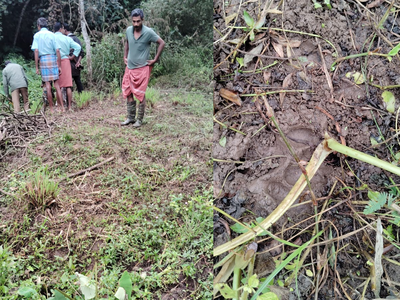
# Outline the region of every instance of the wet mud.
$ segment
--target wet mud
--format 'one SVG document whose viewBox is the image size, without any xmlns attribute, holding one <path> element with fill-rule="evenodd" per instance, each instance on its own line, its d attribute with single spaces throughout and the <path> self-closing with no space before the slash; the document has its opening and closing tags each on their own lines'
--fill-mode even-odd
<svg viewBox="0 0 400 300">
<path fill-rule="evenodd" d="M 395 45 L 399 40 L 400 20 L 390 15 L 372 43 L 370 36 L 376 32 L 375 26 L 384 15 L 389 5 L 383 4 L 369 9 L 374 15 L 369 14 L 366 8 L 352 1 L 331 1 L 333 8 L 315 9 L 311 0 L 285 1 L 282 15 L 268 14 L 263 29 L 256 32 L 254 42 L 248 40 L 235 50 L 236 42 L 248 34 L 243 16 L 245 10 L 255 21 L 259 18 L 264 2 L 214 1 L 214 72 L 215 77 L 213 154 L 214 164 L 214 187 L 215 205 L 237 219 L 247 223 L 257 217 L 267 217 L 285 197 L 301 174 L 300 168 L 272 123 L 265 122 L 257 109 L 255 94 L 282 90 L 291 90 L 296 92 L 270 94 L 266 97 L 282 130 L 301 161 L 307 162 L 326 133 L 349 146 L 387 161 L 393 161 L 393 153 L 397 153 L 400 149 L 395 133 L 396 114 L 387 111 L 381 95 L 383 90 L 375 86 L 399 85 L 400 81 L 400 60 L 394 57 L 392 61 L 378 56 L 359 57 L 339 62 L 332 71 L 331 66 L 337 58 L 375 50 L 386 54 L 392 49 L 386 41 L 392 41 Z M 345 186 L 355 190 L 365 183 L 370 189 L 380 191 L 385 186 L 400 182 L 399 178 L 378 168 L 333 152 L 328 158 L 311 181 L 312 188 L 317 198 L 323 199 L 331 192 L 339 198 L 345 196 L 341 189 Z M 313 204 L 305 204 L 289 210 L 272 228 L 279 231 L 284 226 L 292 225 L 313 215 L 314 208 Z M 357 229 L 359 224 L 354 223 L 351 209 L 343 205 L 326 217 L 341 222 L 341 233 Z M 234 224 L 230 219 L 215 213 L 214 218 L 214 239 L 216 247 L 237 235 L 227 232 L 223 223 Z M 238 94 L 242 102 L 240 107 L 219 94 L 222 87 Z M 345 76 L 350 72 L 366 72 L 366 76 L 373 85 L 356 84 L 351 76 Z M 338 296 L 338 292 L 332 292 L 333 285 L 326 284 L 321 290 L 322 299 L 332 299 Z M 306 298 L 313 293 L 313 289 L 299 278 L 301 296 Z M 343 256 L 338 267 L 339 273 L 348 275 L 351 264 L 346 265 L 347 258 Z M 357 262 L 358 274 L 370 275 L 363 260 Z M 352 194 L 352 200 L 368 200 L 365 190 Z M 311 201 L 307 188 L 295 203 Z M 261 44 L 263 49 L 248 62 L 249 53 Z M 389 89 L 400 100 L 400 88 Z M 389 289 L 383 287 L 381 296 L 393 294 Z M 259 249 L 267 249 L 271 245 L 260 242 Z M 371 139 L 379 143 L 388 140 L 386 144 L 372 145 Z M 390 266 L 395 269 L 389 276 L 398 274 L 398 267 Z M 354 280 L 354 285 L 360 284 L 361 280 Z M 372 293 L 369 289 L 366 296 L 371 297 Z M 292 44 L 291 50 L 284 42 Z M 395 110 L 400 104 L 396 99 Z M 261 105 L 264 115 L 267 109 Z M 281 50 L 284 57 L 278 56 Z M 237 13 L 238 18 L 231 17 Z M 287 232 L 285 238 L 292 234 Z"/>
</svg>

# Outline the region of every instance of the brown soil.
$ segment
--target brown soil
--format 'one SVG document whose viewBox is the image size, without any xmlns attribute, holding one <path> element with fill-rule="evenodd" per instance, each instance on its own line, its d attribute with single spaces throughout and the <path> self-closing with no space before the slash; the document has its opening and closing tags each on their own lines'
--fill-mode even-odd
<svg viewBox="0 0 400 300">
<path fill-rule="evenodd" d="M 367 52 L 370 39 L 364 46 L 365 41 L 374 32 L 373 21 L 378 24 L 389 5 L 385 3 L 369 10 L 375 14 L 369 18 L 365 8 L 352 1 L 332 1 L 333 8 L 316 10 L 310 0 L 285 1 L 282 15 L 268 15 L 264 26 L 270 30 L 260 30 L 256 35 L 255 42 L 247 42 L 238 49 L 237 56 L 242 58 L 262 42 L 263 57 L 255 57 L 243 68 L 232 55 L 227 59 L 233 50 L 231 41 L 245 36 L 246 32 L 239 28 L 229 29 L 224 18 L 235 13 L 239 15 L 236 24 L 228 20 L 230 26 L 246 26 L 242 16 L 244 9 L 257 21 L 265 2 L 259 1 L 242 3 L 239 12 L 239 0 L 226 2 L 215 0 L 214 5 L 214 35 L 214 51 L 215 79 L 214 108 L 215 118 L 228 127 L 215 123 L 213 141 L 213 158 L 232 162 L 214 161 L 214 192 L 216 199 L 215 205 L 244 222 L 260 217 L 267 217 L 284 198 L 302 173 L 277 131 L 270 125 L 260 130 L 265 124 L 254 103 L 254 97 L 241 96 L 242 106 L 238 106 L 220 96 L 220 89 L 225 88 L 241 95 L 278 90 L 304 90 L 304 92 L 287 93 L 282 100 L 278 93 L 267 96 L 268 102 L 273 109 L 278 123 L 301 160 L 308 161 L 326 131 L 338 141 L 341 135 L 348 146 L 386 160 L 390 160 L 389 146 L 396 154 L 400 149 L 397 139 L 392 139 L 385 144 L 372 148 L 370 138 L 379 138 L 375 119 L 385 139 L 393 138 L 396 115 L 387 112 L 383 103 L 380 89 L 372 86 L 358 85 L 344 75 L 351 71 L 361 72 L 361 65 L 365 65 L 365 57 L 346 60 L 338 64 L 333 72 L 329 70 L 335 59 L 335 49 L 322 39 L 303 34 L 274 30 L 278 28 L 319 35 L 331 42 L 338 52 L 338 57 Z M 326 197 L 337 182 L 334 192 L 335 199 L 344 199 L 349 196 L 341 190 L 344 186 L 356 188 L 365 183 L 373 190 L 381 191 L 384 185 L 390 185 L 389 176 L 398 184 L 399 178 L 376 167 L 332 153 L 310 183 L 317 198 Z M 389 62 L 384 57 L 370 56 L 367 61 L 366 74 L 375 84 L 383 86 L 400 84 L 400 61 L 398 57 Z M 342 234 L 359 228 L 360 224 L 352 218 L 354 207 L 352 201 L 368 200 L 366 191 L 351 192 L 351 200 L 322 217 L 335 223 Z M 339 251 L 337 269 L 341 278 L 351 275 L 356 267 L 367 278 L 370 272 L 365 268 L 366 258 L 356 260 L 354 256 Z M 303 205 L 291 210 L 273 227 L 276 231 L 308 218 L 313 211 L 312 205 Z M 344 294 L 334 273 L 330 273 L 331 280 L 320 282 L 319 299 L 342 298 Z M 399 40 L 400 22 L 391 14 L 384 24 L 380 34 L 395 45 Z M 292 59 L 288 61 L 287 50 L 283 45 L 284 59 L 280 58 L 272 45 L 278 41 L 299 41 L 300 45 L 293 48 Z M 222 215 L 215 216 L 215 246 L 228 240 L 227 232 L 219 219 Z M 378 49 L 380 53 L 387 53 L 392 49 L 379 35 L 373 42 L 371 50 Z M 314 295 L 315 289 L 299 279 L 301 299 Z M 344 286 L 353 299 L 362 289 L 356 287 L 364 281 L 355 278 L 353 283 Z M 343 245 L 352 242 L 351 250 L 358 254 L 367 244 L 359 244 L 354 237 L 343 241 Z M 395 293 L 391 287 L 383 283 L 381 297 Z M 395 271 L 387 274 L 387 279 L 396 280 L 399 266 L 391 265 Z M 334 88 L 330 88 L 324 70 L 326 65 Z M 254 71 L 275 62 L 279 63 L 260 72 Z M 396 99 L 400 99 L 400 89 L 392 89 Z M 311 200 L 305 189 L 301 201 Z M 270 245 L 264 242 L 259 244 L 259 249 L 266 249 Z M 373 297 L 373 293 L 368 289 L 365 297 Z M 226 127 L 242 131 L 245 136 Z M 287 240 L 293 231 L 283 235 Z M 308 240 L 311 235 L 305 235 L 302 240 Z M 284 85 L 290 75 L 291 79 L 288 85 Z M 362 211 L 364 207 L 356 207 L 356 211 Z M 224 35 L 230 32 L 223 40 L 220 34 Z M 226 137 L 226 146 L 221 140 Z M 336 123 L 340 126 L 338 133 Z M 397 233 L 399 228 L 394 226 Z"/>
</svg>

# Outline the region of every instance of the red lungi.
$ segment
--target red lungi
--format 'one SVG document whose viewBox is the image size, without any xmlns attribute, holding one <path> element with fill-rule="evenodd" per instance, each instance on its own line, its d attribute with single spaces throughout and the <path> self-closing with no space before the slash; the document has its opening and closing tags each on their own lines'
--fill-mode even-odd
<svg viewBox="0 0 400 300">
<path fill-rule="evenodd" d="M 126 98 L 131 94 L 141 102 L 143 101 L 149 80 L 151 69 L 153 67 L 145 66 L 140 68 L 134 69 L 129 69 L 126 67 L 122 83 L 122 89 L 123 97 Z"/>
<path fill-rule="evenodd" d="M 59 86 L 62 87 L 71 87 L 73 86 L 72 79 L 72 73 L 70 61 L 68 58 L 64 58 L 66 59 L 62 59 L 61 62 L 62 73 L 59 78 Z"/>
</svg>

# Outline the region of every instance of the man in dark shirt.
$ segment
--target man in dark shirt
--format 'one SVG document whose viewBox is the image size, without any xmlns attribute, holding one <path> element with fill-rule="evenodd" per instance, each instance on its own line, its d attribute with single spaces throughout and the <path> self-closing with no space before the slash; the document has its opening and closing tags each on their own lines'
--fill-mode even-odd
<svg viewBox="0 0 400 300">
<path fill-rule="evenodd" d="M 83 85 L 81 81 L 80 75 L 81 71 L 83 68 L 81 65 L 81 60 L 84 56 L 85 54 L 82 48 L 80 53 L 79 53 L 78 57 L 73 57 L 73 49 L 71 49 L 70 54 L 70 58 L 72 73 L 72 77 L 74 80 L 77 87 L 78 94 L 79 92 L 80 94 L 83 90 Z M 65 23 L 63 25 L 63 34 L 71 38 L 82 47 L 81 41 L 80 41 L 78 37 L 70 31 L 70 27 L 69 24 Z"/>
</svg>

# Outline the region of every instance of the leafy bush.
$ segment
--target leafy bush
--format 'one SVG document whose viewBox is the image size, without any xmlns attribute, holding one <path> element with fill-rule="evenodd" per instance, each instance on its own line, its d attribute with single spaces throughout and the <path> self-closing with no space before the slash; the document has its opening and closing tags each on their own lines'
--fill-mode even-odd
<svg viewBox="0 0 400 300">
<path fill-rule="evenodd" d="M 110 89 L 110 84 L 116 81 L 116 82 L 121 83 L 124 72 L 125 66 L 123 57 L 124 53 L 123 34 L 105 34 L 102 40 L 92 48 L 92 56 L 93 78 L 95 85 L 103 88 Z M 112 89 L 111 92 L 115 92 Z"/>
</svg>

